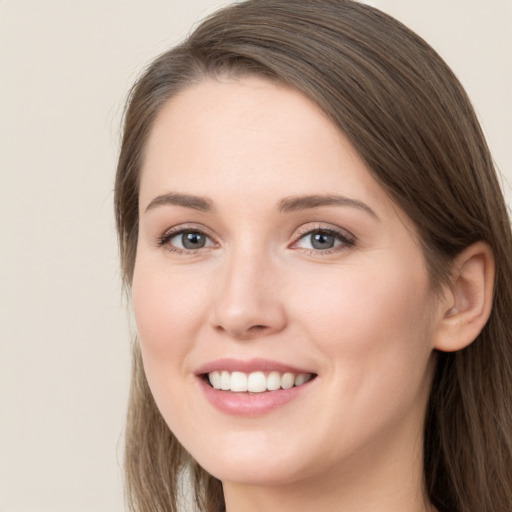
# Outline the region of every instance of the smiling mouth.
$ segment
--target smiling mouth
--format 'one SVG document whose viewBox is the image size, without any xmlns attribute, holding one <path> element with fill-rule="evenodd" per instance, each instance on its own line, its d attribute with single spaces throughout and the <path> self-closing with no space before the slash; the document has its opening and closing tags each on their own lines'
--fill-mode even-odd
<svg viewBox="0 0 512 512">
<path fill-rule="evenodd" d="M 277 371 L 266 372 L 260 371 L 245 373 L 237 371 L 231 372 L 225 371 L 213 371 L 203 375 L 205 379 L 211 387 L 217 390 L 227 391 L 240 393 L 244 392 L 255 393 L 261 393 L 281 390 L 285 390 L 300 386 L 312 380 L 317 375 L 310 373 L 298 373 L 286 372 L 282 373 Z"/>
</svg>

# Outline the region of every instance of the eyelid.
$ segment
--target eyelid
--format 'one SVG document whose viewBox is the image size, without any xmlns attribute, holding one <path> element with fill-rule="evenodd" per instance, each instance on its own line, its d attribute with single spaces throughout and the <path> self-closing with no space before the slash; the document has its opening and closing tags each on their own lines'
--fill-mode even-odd
<svg viewBox="0 0 512 512">
<path fill-rule="evenodd" d="M 293 242 L 287 246 L 292 249 L 301 250 L 316 255 L 325 255 L 346 250 L 350 247 L 354 246 L 357 241 L 356 237 L 346 229 L 331 224 L 316 222 L 303 225 L 295 231 L 293 238 Z M 186 223 L 173 226 L 165 230 L 161 235 L 156 238 L 156 245 L 167 249 L 168 251 L 180 254 L 196 254 L 203 249 L 211 249 L 219 246 L 215 236 L 210 229 L 201 224 L 195 223 Z M 304 237 L 319 232 L 329 233 L 336 236 L 341 243 L 329 249 L 309 249 L 297 247 L 297 243 Z M 210 246 L 196 249 L 189 249 L 172 246 L 168 241 L 186 231 L 198 232 L 205 235 L 212 243 Z"/>
<path fill-rule="evenodd" d="M 317 231 L 325 231 L 334 233 L 355 241 L 356 237 L 351 232 L 346 229 L 329 223 L 315 222 L 312 222 L 301 225 L 295 232 L 294 237 L 297 238 L 306 234 Z"/>
<path fill-rule="evenodd" d="M 180 254 L 193 254 L 197 253 L 202 249 L 211 249 L 211 248 L 219 245 L 210 229 L 201 224 L 193 223 L 185 223 L 174 226 L 167 229 L 160 235 L 156 238 L 156 245 L 167 249 L 168 251 Z M 197 249 L 189 249 L 176 247 L 169 244 L 171 239 L 187 231 L 196 232 L 203 234 L 210 240 L 211 240 L 214 245 Z"/>
<path fill-rule="evenodd" d="M 355 245 L 357 241 L 357 237 L 347 230 L 331 224 L 326 224 L 317 222 L 303 225 L 297 230 L 293 236 L 293 242 L 288 246 L 293 249 L 305 251 L 311 254 L 318 255 L 325 255 L 346 250 Z M 333 248 L 327 249 L 307 249 L 296 247 L 299 241 L 308 235 L 310 235 L 318 232 L 322 232 L 337 236 L 341 243 Z"/>
</svg>

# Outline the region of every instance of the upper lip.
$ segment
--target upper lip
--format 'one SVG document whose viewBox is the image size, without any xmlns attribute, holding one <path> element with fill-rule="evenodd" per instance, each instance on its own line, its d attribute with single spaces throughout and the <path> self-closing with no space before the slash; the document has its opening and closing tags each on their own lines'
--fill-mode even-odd
<svg viewBox="0 0 512 512">
<path fill-rule="evenodd" d="M 271 360 L 258 358 L 247 360 L 241 360 L 229 358 L 224 358 L 209 362 L 203 365 L 195 372 L 197 375 L 201 375 L 216 371 L 224 371 L 233 372 L 237 371 L 245 373 L 250 373 L 259 371 L 266 372 L 277 371 L 283 373 L 287 373 L 288 372 L 297 374 L 314 373 L 306 369 L 303 369 Z"/>
</svg>

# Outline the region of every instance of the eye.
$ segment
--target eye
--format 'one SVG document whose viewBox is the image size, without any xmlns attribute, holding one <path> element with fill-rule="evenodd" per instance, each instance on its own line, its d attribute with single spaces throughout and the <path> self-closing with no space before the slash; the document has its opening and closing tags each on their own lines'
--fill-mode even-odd
<svg viewBox="0 0 512 512">
<path fill-rule="evenodd" d="M 176 252 L 184 252 L 193 251 L 214 246 L 215 244 L 211 238 L 202 231 L 195 229 L 182 229 L 178 231 L 174 230 L 163 235 L 159 240 L 159 245 L 166 246 L 168 250 Z"/>
<path fill-rule="evenodd" d="M 344 248 L 355 245 L 355 238 L 348 234 L 331 228 L 318 228 L 309 230 L 305 233 L 293 244 L 292 248 L 298 248 L 316 252 L 331 252 L 344 249 Z"/>
</svg>

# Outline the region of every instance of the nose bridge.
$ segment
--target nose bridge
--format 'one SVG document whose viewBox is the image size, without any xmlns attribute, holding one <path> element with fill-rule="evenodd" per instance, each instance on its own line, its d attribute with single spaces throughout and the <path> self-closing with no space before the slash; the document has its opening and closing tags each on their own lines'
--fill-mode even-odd
<svg viewBox="0 0 512 512">
<path fill-rule="evenodd" d="M 229 334 L 233 337 L 242 339 L 249 338 L 259 335 L 266 335 L 281 330 L 285 323 L 285 317 L 278 291 L 276 285 L 278 269 L 276 264 L 269 251 L 255 242 L 236 246 L 226 257 L 223 268 L 219 275 L 218 287 L 214 306 L 213 323 L 214 328 Z"/>
</svg>

